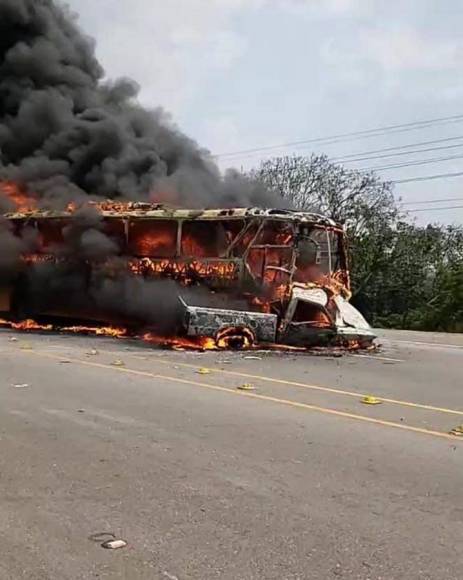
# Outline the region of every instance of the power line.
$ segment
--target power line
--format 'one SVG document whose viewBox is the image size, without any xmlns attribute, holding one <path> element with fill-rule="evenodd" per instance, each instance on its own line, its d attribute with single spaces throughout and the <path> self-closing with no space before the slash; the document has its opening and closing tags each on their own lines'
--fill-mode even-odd
<svg viewBox="0 0 463 580">
<path fill-rule="evenodd" d="M 456 173 L 451 173 L 437 174 L 428 176 L 416 177 L 404 179 L 394 180 L 390 180 L 390 183 L 396 184 L 400 184 L 414 182 L 426 181 L 440 179 L 463 176 L 463 172 L 454 172 Z"/>
<path fill-rule="evenodd" d="M 401 205 L 420 205 L 431 204 L 448 202 L 455 201 L 463 201 L 463 197 L 451 197 L 453 198 L 449 198 L 430 200 L 423 201 L 405 202 L 397 202 Z"/>
<path fill-rule="evenodd" d="M 406 210 L 409 212 L 414 212 L 412 213 L 427 211 L 444 211 L 458 209 L 463 209 L 463 205 L 459 205 L 455 206 L 450 206 L 438 208 L 423 208 Z"/>
<path fill-rule="evenodd" d="M 463 155 L 456 155 L 445 157 L 433 158 L 422 160 L 410 161 L 398 164 L 389 165 L 376 167 L 372 167 L 360 169 L 356 170 L 362 172 L 379 171 L 383 171 L 397 168 L 401 168 L 413 166 L 424 165 L 431 163 L 435 163 L 457 159 L 462 159 Z"/>
<path fill-rule="evenodd" d="M 461 122 L 463 119 L 463 115 L 455 115 L 455 116 L 439 118 L 416 122 L 397 125 L 385 126 L 372 129 L 355 132 L 338 134 L 326 137 L 321 137 L 312 139 L 289 142 L 277 145 L 266 146 L 262 147 L 214 155 L 214 157 L 231 157 L 243 154 L 250 154 L 265 151 L 279 149 L 286 147 L 303 145 L 322 142 L 333 143 L 352 140 L 351 137 L 362 138 L 373 136 L 378 136 L 390 132 L 394 133 L 415 130 L 439 124 L 453 122 Z"/>
<path fill-rule="evenodd" d="M 390 153 L 385 155 L 367 156 L 353 159 L 345 158 L 334 158 L 329 161 L 342 164 L 351 163 L 360 161 L 369 160 L 381 159 L 393 157 L 397 157 L 409 155 L 417 153 L 438 151 L 441 150 L 445 150 L 462 147 L 463 143 L 457 143 L 459 144 L 450 145 L 439 147 L 435 147 L 398 152 L 399 153 Z M 463 137 L 459 137 L 460 139 Z"/>
<path fill-rule="evenodd" d="M 454 116 L 431 119 L 409 123 L 385 126 L 361 131 L 340 134 L 324 137 L 320 137 L 312 139 L 293 141 L 277 145 L 273 145 L 217 154 L 212 156 L 217 158 L 230 157 L 251 154 L 289 147 L 317 143 L 335 143 L 350 140 L 378 136 L 387 133 L 405 132 L 429 127 L 438 124 L 444 124 L 463 121 L 463 115 L 454 115 Z"/>
<path fill-rule="evenodd" d="M 378 149 L 349 154 L 337 158 L 333 158 L 332 161 L 336 161 L 349 159 L 373 154 L 399 150 L 408 148 L 428 145 L 463 139 L 463 135 L 457 136 L 446 138 L 434 140 L 430 140 L 422 142 L 418 142 Z"/>
</svg>

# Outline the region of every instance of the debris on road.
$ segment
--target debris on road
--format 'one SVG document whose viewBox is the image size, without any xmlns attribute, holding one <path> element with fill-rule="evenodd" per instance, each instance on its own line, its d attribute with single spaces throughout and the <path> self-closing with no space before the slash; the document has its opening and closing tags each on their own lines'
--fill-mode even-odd
<svg viewBox="0 0 463 580">
<path fill-rule="evenodd" d="M 22 389 L 30 387 L 30 385 L 28 384 L 14 384 L 13 387 L 18 389 Z"/>
<path fill-rule="evenodd" d="M 67 359 L 63 359 L 59 361 L 61 365 L 62 364 L 71 364 L 71 361 Z"/>
<path fill-rule="evenodd" d="M 256 356 L 244 356 L 246 357 L 242 357 L 246 360 L 262 360 L 262 357 Z"/>
<path fill-rule="evenodd" d="M 460 425 L 452 429 L 449 433 L 450 434 L 459 437 L 463 437 L 463 424 Z"/>
<path fill-rule="evenodd" d="M 99 353 L 96 349 L 92 349 L 87 353 L 85 353 L 89 356 L 94 356 L 99 354 Z"/>
<path fill-rule="evenodd" d="M 255 388 L 252 384 L 248 383 L 244 383 L 244 384 L 237 386 L 238 391 L 239 390 L 248 391 L 254 391 L 255 389 Z"/>
<path fill-rule="evenodd" d="M 16 342 L 19 340 L 15 337 L 10 337 L 9 340 L 9 342 Z"/>
<path fill-rule="evenodd" d="M 111 363 L 112 366 L 119 367 L 125 367 L 125 363 L 122 360 L 118 359 Z"/>
<path fill-rule="evenodd" d="M 361 403 L 369 405 L 375 405 L 382 404 L 383 401 L 382 400 L 370 395 L 367 395 L 361 399 Z"/>
<path fill-rule="evenodd" d="M 103 532 L 94 534 L 89 537 L 90 540 L 95 542 L 100 543 L 100 546 L 106 549 L 112 549 L 110 550 L 118 549 L 126 547 L 129 544 L 124 540 L 116 538 L 115 534 L 107 532 Z"/>
<path fill-rule="evenodd" d="M 127 546 L 128 545 L 126 541 L 124 540 L 119 539 L 114 539 L 102 543 L 101 546 L 102 547 L 106 549 L 111 549 L 111 550 L 123 548 Z"/>
<path fill-rule="evenodd" d="M 201 368 L 197 370 L 197 374 L 206 375 L 211 373 L 211 370 L 207 368 Z"/>
</svg>

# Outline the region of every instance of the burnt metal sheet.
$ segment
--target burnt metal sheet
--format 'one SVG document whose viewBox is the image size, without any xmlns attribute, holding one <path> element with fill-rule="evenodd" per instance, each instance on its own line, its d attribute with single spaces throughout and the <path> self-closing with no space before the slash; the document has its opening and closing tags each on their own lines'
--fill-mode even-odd
<svg viewBox="0 0 463 580">
<path fill-rule="evenodd" d="M 110 203 L 101 205 L 89 203 L 88 206 L 92 206 L 99 210 L 103 217 L 112 217 L 134 219 L 151 219 L 204 220 L 224 220 L 250 218 L 255 218 L 286 221 L 318 225 L 343 230 L 342 226 L 329 217 L 314 213 L 289 210 L 267 209 L 252 207 L 245 208 L 189 209 L 176 209 L 157 204 L 141 203 L 131 203 L 116 205 L 112 209 Z M 75 211 L 60 211 L 37 208 L 33 210 L 12 212 L 4 214 L 7 219 L 45 219 L 74 217 Z"/>
<path fill-rule="evenodd" d="M 370 331 L 371 329 L 370 325 L 359 311 L 341 296 L 335 296 L 333 299 L 338 310 L 340 320 L 337 320 L 338 326 L 345 326 L 354 328 L 363 331 Z"/>
<path fill-rule="evenodd" d="M 256 312 L 192 306 L 188 305 L 182 301 L 185 312 L 185 325 L 188 336 L 204 336 L 215 337 L 219 330 L 229 327 L 246 327 L 251 329 L 259 342 L 275 342 L 276 336 L 278 319 L 276 315 Z"/>
<path fill-rule="evenodd" d="M 325 308 L 328 303 L 328 296 L 326 292 L 323 288 L 314 286 L 312 287 L 304 287 L 297 283 L 293 285 L 292 298 L 315 304 Z"/>
<path fill-rule="evenodd" d="M 289 324 L 285 331 L 279 339 L 280 342 L 291 345 L 304 347 L 317 346 L 326 346 L 334 342 L 336 338 L 336 330 L 333 328 L 321 328 L 308 324 Z"/>
<path fill-rule="evenodd" d="M 345 339 L 352 340 L 356 340 L 363 343 L 372 343 L 377 337 L 376 333 L 372 329 L 348 327 L 338 327 L 336 330 L 337 336 Z"/>
<path fill-rule="evenodd" d="M 371 345 L 377 336 L 372 330 L 347 327 L 327 328 L 319 328 L 306 324 L 290 324 L 279 339 L 283 343 L 298 346 L 303 346 L 307 347 L 314 346 L 327 346 L 351 341 L 355 341 L 364 346 Z"/>
</svg>

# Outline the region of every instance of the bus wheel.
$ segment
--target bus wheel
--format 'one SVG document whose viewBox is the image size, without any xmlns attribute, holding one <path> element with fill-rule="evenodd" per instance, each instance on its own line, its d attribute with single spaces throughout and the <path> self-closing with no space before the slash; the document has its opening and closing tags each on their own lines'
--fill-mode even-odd
<svg viewBox="0 0 463 580">
<path fill-rule="evenodd" d="M 255 336 L 253 331 L 247 327 L 241 326 L 228 326 L 219 330 L 215 338 L 218 348 L 222 349 L 243 350 L 251 348 L 256 342 Z"/>
</svg>

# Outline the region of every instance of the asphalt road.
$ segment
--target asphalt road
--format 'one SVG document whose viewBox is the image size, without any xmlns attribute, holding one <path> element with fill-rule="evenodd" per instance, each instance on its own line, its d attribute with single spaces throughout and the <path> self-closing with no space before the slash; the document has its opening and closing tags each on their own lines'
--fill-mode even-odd
<svg viewBox="0 0 463 580">
<path fill-rule="evenodd" d="M 23 335 L 3 330 L 0 334 L 0 580 L 59 580 L 108 579 L 249 580 L 343 579 L 381 580 L 460 580 L 463 576 L 463 441 L 448 432 L 463 422 L 463 336 L 383 332 L 380 353 L 338 357 L 271 353 L 200 353 L 159 351 L 134 342 L 73 336 Z M 126 549 L 103 550 L 93 535 L 105 532 L 128 541 Z M 362 405 L 362 395 L 381 397 L 382 405 Z M 243 383 L 252 383 L 254 391 L 237 390 Z"/>
</svg>

